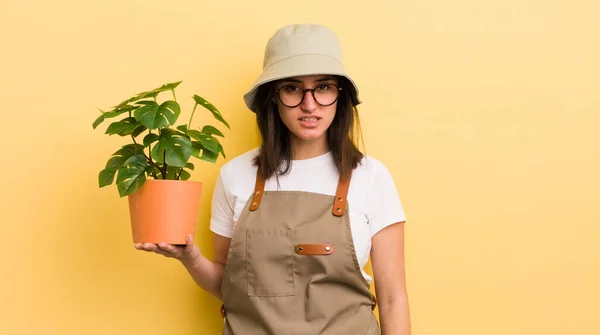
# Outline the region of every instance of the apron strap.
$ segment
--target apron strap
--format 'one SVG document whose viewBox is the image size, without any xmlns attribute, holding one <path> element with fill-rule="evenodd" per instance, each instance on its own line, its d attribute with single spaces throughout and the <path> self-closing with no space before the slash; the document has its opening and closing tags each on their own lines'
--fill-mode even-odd
<svg viewBox="0 0 600 335">
<path fill-rule="evenodd" d="M 340 177 L 337 188 L 333 206 L 332 213 L 335 216 L 343 216 L 345 212 L 347 200 L 347 196 L 350 185 L 351 173 L 347 178 Z M 252 196 L 251 204 L 249 208 L 250 211 L 254 211 L 258 209 L 260 205 L 263 196 L 265 184 L 265 180 L 261 174 L 259 169 L 257 169 L 257 173 L 254 192 Z"/>
<path fill-rule="evenodd" d="M 343 216 L 346 208 L 347 196 L 350 184 L 351 176 L 351 171 L 347 178 L 343 178 L 340 176 L 336 193 L 333 206 L 332 213 L 335 216 Z"/>
<path fill-rule="evenodd" d="M 265 184 L 265 180 L 260 171 L 260 169 L 257 169 L 257 173 L 254 193 L 253 194 L 251 203 L 250 208 L 249 206 L 250 211 L 254 211 L 259 208 L 263 196 Z"/>
</svg>

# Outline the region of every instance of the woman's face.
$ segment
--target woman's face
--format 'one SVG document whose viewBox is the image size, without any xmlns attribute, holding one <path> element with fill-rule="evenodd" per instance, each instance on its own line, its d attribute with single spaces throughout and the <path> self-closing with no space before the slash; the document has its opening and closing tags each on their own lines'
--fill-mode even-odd
<svg viewBox="0 0 600 335">
<path fill-rule="evenodd" d="M 280 116 L 283 122 L 290 131 L 292 136 L 292 140 L 309 141 L 326 141 L 326 133 L 332 122 L 336 113 L 339 82 L 334 76 L 324 75 L 310 75 L 287 78 L 279 81 L 275 85 L 278 110 Z M 312 92 L 307 91 L 302 93 L 304 89 L 316 89 Z"/>
</svg>

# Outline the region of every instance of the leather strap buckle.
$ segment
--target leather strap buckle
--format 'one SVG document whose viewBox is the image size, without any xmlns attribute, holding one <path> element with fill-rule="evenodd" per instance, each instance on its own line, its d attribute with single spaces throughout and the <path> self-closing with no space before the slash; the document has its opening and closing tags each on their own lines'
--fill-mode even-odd
<svg viewBox="0 0 600 335">
<path fill-rule="evenodd" d="M 344 215 L 346 209 L 347 201 L 347 196 L 350 185 L 351 175 L 345 178 L 340 176 L 332 210 L 332 215 L 339 217 Z"/>
</svg>

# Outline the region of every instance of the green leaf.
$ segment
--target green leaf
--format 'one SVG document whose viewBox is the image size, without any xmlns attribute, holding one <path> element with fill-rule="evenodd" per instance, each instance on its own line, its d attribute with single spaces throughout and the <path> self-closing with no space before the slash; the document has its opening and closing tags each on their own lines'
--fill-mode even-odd
<svg viewBox="0 0 600 335">
<path fill-rule="evenodd" d="M 157 134 L 151 133 L 147 135 L 146 135 L 143 140 L 143 146 L 146 147 L 147 147 L 153 143 L 153 142 L 158 141 L 159 136 Z"/>
<path fill-rule="evenodd" d="M 158 127 L 164 127 L 168 125 L 168 123 L 166 119 L 160 117 L 156 120 L 157 115 L 159 106 L 156 102 L 153 101 L 148 104 L 142 106 L 135 110 L 134 115 L 137 120 L 149 129 L 154 129 Z M 157 125 L 157 121 L 159 124 Z"/>
<path fill-rule="evenodd" d="M 131 194 L 140 188 L 145 183 L 146 177 L 146 171 L 149 166 L 147 161 L 143 154 L 136 154 L 127 159 L 118 170 L 117 183 L 118 190 L 121 197 Z"/>
<path fill-rule="evenodd" d="M 135 154 L 143 154 L 143 146 L 134 144 L 127 144 L 117 151 L 112 155 L 111 159 L 107 162 L 106 167 L 112 167 L 119 168 L 122 164 L 125 161 Z"/>
<path fill-rule="evenodd" d="M 192 141 L 192 155 L 197 158 L 200 158 L 201 156 L 201 151 L 204 149 L 202 145 L 199 141 Z"/>
<path fill-rule="evenodd" d="M 221 144 L 219 143 L 218 142 L 219 150 L 219 154 L 220 152 L 224 159 L 225 157 L 226 159 L 226 156 L 223 148 Z"/>
<path fill-rule="evenodd" d="M 138 106 L 126 104 L 122 105 L 120 105 L 113 108 L 114 109 L 105 113 L 107 118 L 111 118 L 136 109 Z"/>
<path fill-rule="evenodd" d="M 204 137 L 206 137 L 200 131 L 196 130 L 188 130 L 186 133 L 187 135 L 193 139 L 198 140 L 199 140 Z"/>
<path fill-rule="evenodd" d="M 187 163 L 185 167 L 186 168 L 191 169 L 189 170 L 194 170 L 195 167 L 194 166 L 192 163 Z"/>
<path fill-rule="evenodd" d="M 226 156 L 222 146 L 218 139 L 214 137 L 210 137 L 211 147 L 207 147 L 204 142 L 202 142 L 205 147 L 211 149 L 209 150 L 216 154 L 221 153 L 225 159 L 226 157 Z M 215 147 L 214 151 L 213 148 L 213 147 Z"/>
<path fill-rule="evenodd" d="M 216 128 L 212 126 L 208 125 L 207 125 L 202 128 L 201 132 L 208 135 L 214 135 L 222 137 L 224 137 L 224 135 Z"/>
<path fill-rule="evenodd" d="M 121 136 L 127 136 L 132 134 L 140 125 L 136 119 L 132 117 L 128 117 L 120 121 L 117 121 L 110 124 L 105 133 L 110 135 L 117 134 Z M 143 131 L 145 129 L 145 128 L 141 130 Z"/>
<path fill-rule="evenodd" d="M 136 100 L 144 99 L 148 97 L 150 97 L 154 98 L 160 93 L 166 91 L 173 90 L 183 81 L 180 81 L 176 82 L 165 84 L 148 92 L 144 92 L 139 94 L 137 99 Z"/>
<path fill-rule="evenodd" d="M 177 81 L 179 82 L 175 82 L 162 85 L 161 87 L 154 90 L 152 91 L 157 91 L 161 92 L 163 91 L 172 90 L 176 88 L 182 81 Z"/>
<path fill-rule="evenodd" d="M 155 91 L 154 90 L 152 91 L 144 92 L 140 93 L 135 97 L 133 101 L 150 98 L 155 99 L 158 95 L 161 92 Z"/>
<path fill-rule="evenodd" d="M 93 125 L 93 129 L 96 129 L 98 125 L 102 123 L 104 121 L 105 117 L 105 113 L 103 111 L 102 114 L 94 121 Z"/>
<path fill-rule="evenodd" d="M 192 154 L 192 144 L 190 139 L 182 133 L 166 128 L 168 129 L 162 129 L 157 143 L 153 148 L 151 154 L 153 159 L 157 162 L 162 164 L 166 161 L 167 165 L 177 167 L 184 167 Z"/>
<path fill-rule="evenodd" d="M 159 92 L 155 92 L 149 91 L 147 92 L 142 92 L 130 98 L 125 100 L 116 106 L 114 107 L 117 108 L 127 105 L 130 103 L 133 103 L 139 100 L 143 99 L 152 98 L 156 98 Z"/>
<path fill-rule="evenodd" d="M 158 103 L 152 100 L 140 100 L 142 101 L 137 101 L 136 104 L 141 105 L 154 105 Z"/>
<path fill-rule="evenodd" d="M 227 128 L 231 128 L 227 122 L 223 117 L 216 107 L 214 105 L 203 98 L 197 95 L 194 95 L 193 97 L 196 103 L 202 106 L 210 111 L 217 120 L 221 122 L 227 126 Z"/>
<path fill-rule="evenodd" d="M 159 109 L 159 113 L 163 114 L 167 119 L 168 120 L 170 125 L 174 125 L 177 120 L 180 114 L 180 105 L 175 101 L 170 100 L 162 103 Z"/>
<path fill-rule="evenodd" d="M 114 134 L 118 134 L 122 129 L 124 125 L 119 121 L 111 123 L 105 132 L 105 134 L 114 135 Z"/>
<path fill-rule="evenodd" d="M 136 106 L 128 105 L 124 105 L 122 106 L 118 106 L 114 109 L 111 111 L 107 112 L 100 110 L 101 114 L 94 122 L 93 125 L 93 129 L 96 129 L 98 125 L 99 125 L 107 118 L 112 118 L 122 114 L 129 111 L 133 110 L 137 108 Z"/>
<path fill-rule="evenodd" d="M 178 173 L 181 168 L 177 167 L 169 166 L 167 168 L 167 175 L 166 179 L 171 180 L 175 180 Z"/>
<path fill-rule="evenodd" d="M 103 187 L 109 185 L 113 182 L 114 176 L 117 171 L 123 164 L 127 160 L 132 156 L 136 154 L 143 154 L 143 146 L 133 144 L 129 144 L 124 146 L 113 154 L 106 164 L 105 168 L 100 172 L 98 177 L 99 183 L 99 187 Z"/>
<path fill-rule="evenodd" d="M 176 126 L 178 127 L 175 128 L 185 133 L 189 132 L 188 131 L 187 125 L 183 124 L 185 125 Z"/>
<path fill-rule="evenodd" d="M 134 137 L 136 137 L 138 136 L 146 130 L 148 129 L 145 126 L 141 125 L 138 126 L 138 127 L 133 130 L 131 135 Z"/>
<path fill-rule="evenodd" d="M 187 133 L 188 137 L 189 136 L 193 139 L 199 141 L 202 145 L 203 149 L 209 150 L 210 151 L 216 154 L 219 153 L 219 143 L 217 139 L 209 135 L 207 135 L 197 130 L 189 130 Z"/>
<path fill-rule="evenodd" d="M 216 154 L 207 150 L 203 150 L 202 153 L 202 154 L 199 158 L 202 160 L 208 161 L 209 162 L 214 163 L 216 162 L 218 157 L 218 153 L 216 153 Z"/>
<path fill-rule="evenodd" d="M 134 115 L 136 119 L 150 130 L 160 128 L 166 127 L 175 123 L 180 113 L 180 107 L 178 103 L 174 101 L 166 101 L 160 105 L 153 101 L 149 101 L 134 111 Z"/>
<path fill-rule="evenodd" d="M 220 145 L 218 141 L 214 137 L 208 136 L 203 136 L 198 139 L 202 144 L 205 150 L 207 150 L 213 153 L 218 155 L 220 151 Z"/>
<path fill-rule="evenodd" d="M 101 170 L 98 177 L 99 183 L 99 187 L 109 186 L 113 182 L 115 173 L 116 173 L 117 169 L 111 168 L 108 168 Z"/>
<path fill-rule="evenodd" d="M 184 170 L 182 170 L 180 175 L 180 179 L 183 180 L 188 180 L 191 176 L 191 175 L 188 171 Z"/>
<path fill-rule="evenodd" d="M 201 141 L 192 141 L 192 155 L 197 158 L 213 163 L 217 161 L 219 153 L 226 159 L 226 156 L 222 146 L 215 138 L 214 139 L 217 146 L 216 150 L 211 151 L 206 148 Z"/>
<path fill-rule="evenodd" d="M 116 107 L 124 105 L 140 100 L 148 98 L 156 98 L 157 95 L 162 92 L 175 89 L 182 81 L 177 81 L 179 82 L 176 82 L 165 84 L 158 88 L 156 88 L 150 91 L 144 92 L 142 92 L 124 101 Z"/>
<path fill-rule="evenodd" d="M 138 106 L 130 105 L 124 105 L 122 106 L 118 106 L 116 107 L 112 110 L 104 113 L 105 118 L 112 118 L 120 115 L 124 113 L 132 111 L 138 108 Z"/>
</svg>

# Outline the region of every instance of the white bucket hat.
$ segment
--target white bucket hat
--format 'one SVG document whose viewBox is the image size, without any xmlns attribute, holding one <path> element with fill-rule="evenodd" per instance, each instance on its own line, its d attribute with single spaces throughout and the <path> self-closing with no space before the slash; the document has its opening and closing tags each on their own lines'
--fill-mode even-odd
<svg viewBox="0 0 600 335">
<path fill-rule="evenodd" d="M 341 48 L 337 37 L 331 30 L 324 26 L 312 24 L 296 24 L 283 27 L 277 30 L 269 40 L 266 46 L 263 64 L 263 71 L 251 88 L 244 96 L 244 101 L 250 110 L 257 113 L 256 95 L 259 86 L 272 81 L 290 77 L 306 75 L 338 75 L 347 78 L 353 86 L 351 90 L 353 105 L 359 103 L 357 86 L 347 73 L 342 63 Z"/>
</svg>

